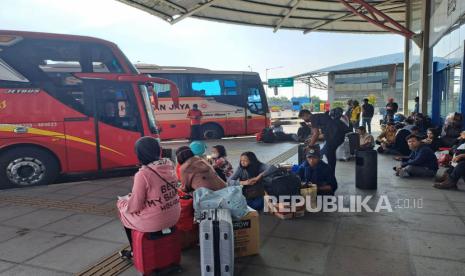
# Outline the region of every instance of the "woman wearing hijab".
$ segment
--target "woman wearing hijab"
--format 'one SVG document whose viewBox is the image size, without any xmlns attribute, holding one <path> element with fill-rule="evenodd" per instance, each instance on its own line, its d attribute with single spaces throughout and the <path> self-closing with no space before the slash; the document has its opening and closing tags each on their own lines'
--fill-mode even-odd
<svg viewBox="0 0 465 276">
<path fill-rule="evenodd" d="M 263 210 L 264 204 L 264 186 L 262 180 L 263 176 L 268 168 L 267 165 L 259 161 L 255 154 L 252 152 L 245 152 L 241 154 L 239 166 L 235 172 L 228 180 L 228 185 L 243 185 L 243 194 L 246 198 L 248 206 L 256 210 Z"/>
<path fill-rule="evenodd" d="M 213 167 L 204 159 L 198 156 L 195 156 L 192 150 L 188 146 L 184 146 L 179 148 L 176 152 L 177 160 L 180 165 L 180 172 L 181 186 L 184 192 L 191 193 L 195 190 L 201 187 L 207 188 L 214 191 L 219 190 L 226 187 L 226 183 L 217 175 Z"/>
<path fill-rule="evenodd" d="M 136 154 L 141 165 L 141 167 L 135 175 L 132 191 L 129 195 L 118 199 L 117 204 L 120 219 L 124 227 L 130 244 L 132 249 L 132 242 L 131 233 L 133 229 L 142 232 L 157 232 L 167 228 L 173 227 L 178 221 L 180 214 L 180 209 L 179 200 L 176 187 L 177 181 L 174 165 L 169 159 L 161 158 L 161 148 L 159 143 L 154 137 L 142 137 L 136 142 L 135 147 Z M 119 254 L 125 258 L 132 258 L 132 250 L 123 250 Z"/>
</svg>

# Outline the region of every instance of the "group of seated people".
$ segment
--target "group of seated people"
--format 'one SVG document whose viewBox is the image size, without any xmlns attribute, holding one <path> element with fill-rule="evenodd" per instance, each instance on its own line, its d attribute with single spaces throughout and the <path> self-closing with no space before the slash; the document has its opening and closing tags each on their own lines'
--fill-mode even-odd
<svg viewBox="0 0 465 276">
<path fill-rule="evenodd" d="M 444 175 L 437 178 L 434 187 L 440 189 L 456 189 L 458 180 L 465 175 L 465 162 L 465 131 L 462 131 L 463 127 L 463 116 L 459 113 L 452 113 L 446 119 L 442 129 L 431 127 L 425 129 L 425 119 L 421 116 L 416 115 L 408 118 L 403 122 L 388 122 L 384 127 L 381 134 L 377 137 L 376 142 L 379 146 L 377 149 L 378 153 L 396 155 L 395 159 L 402 162 L 393 168 L 397 176 L 402 177 L 434 177 L 439 169 L 437 156 L 446 155 L 444 160 L 453 160 L 450 162 L 446 161 L 443 165 L 448 168 Z"/>
<path fill-rule="evenodd" d="M 248 151 L 241 154 L 239 164 L 235 171 L 228 160 L 225 147 L 221 145 L 213 146 L 210 157 L 205 154 L 206 146 L 202 141 L 194 141 L 188 146 L 182 146 L 176 150 L 177 166 L 168 158 L 161 158 L 162 150 L 159 141 L 151 137 L 142 137 L 135 143 L 135 151 L 141 165 L 139 171 L 135 174 L 132 192 L 126 196 L 118 198 L 117 205 L 120 219 L 123 225 L 130 244 L 132 247 L 132 230 L 143 232 L 156 232 L 172 227 L 177 223 L 181 211 L 178 194 L 180 189 L 183 193 L 192 194 L 195 190 L 203 187 L 215 191 L 233 185 L 241 185 L 248 205 L 255 210 L 264 210 L 264 188 L 263 179 L 270 166 L 261 162 L 253 152 Z M 306 161 L 299 166 L 298 173 L 302 182 L 317 184 L 319 194 L 332 195 L 337 188 L 337 184 L 329 169 L 328 165 L 321 160 L 319 146 L 314 146 L 308 151 Z M 132 250 L 121 250 L 120 255 L 125 258 L 132 258 Z"/>
</svg>

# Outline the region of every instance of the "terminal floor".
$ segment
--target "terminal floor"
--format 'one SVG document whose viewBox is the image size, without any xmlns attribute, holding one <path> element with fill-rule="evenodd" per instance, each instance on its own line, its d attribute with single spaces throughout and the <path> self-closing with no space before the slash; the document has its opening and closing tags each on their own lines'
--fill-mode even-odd
<svg viewBox="0 0 465 276">
<path fill-rule="evenodd" d="M 393 213 L 328 213 L 308 214 L 302 218 L 290 220 L 281 220 L 270 215 L 260 214 L 260 230 L 261 246 L 260 255 L 236 259 L 235 275 L 461 275 L 465 275 L 465 185 L 460 183 L 458 191 L 443 191 L 432 188 L 430 179 L 405 180 L 393 176 L 392 168 L 395 163 L 391 157 L 380 156 L 378 160 L 378 191 L 364 191 L 356 189 L 354 183 L 355 176 L 354 161 L 337 163 L 337 175 L 339 182 L 338 195 L 372 195 L 376 198 L 382 195 L 387 195 L 394 209 Z M 70 275 L 77 274 L 125 246 L 127 242 L 114 210 L 116 196 L 128 193 L 132 183 L 131 177 L 121 177 L 14 190 L 0 191 L 0 275 Z M 239 153 L 246 150 L 254 150 L 263 161 L 268 161 L 296 145 L 289 143 L 265 145 L 255 143 L 252 138 L 240 140 L 226 140 L 220 141 L 228 147 L 232 161 L 236 166 Z M 200 275 L 199 262 L 199 248 L 184 251 L 182 261 L 183 271 L 180 275 Z M 399 202 L 406 203 L 405 199 L 423 199 L 423 208 L 396 208 Z M 135 268 L 131 267 L 119 275 L 137 275 Z M 296 155 L 289 160 L 295 162 Z"/>
</svg>

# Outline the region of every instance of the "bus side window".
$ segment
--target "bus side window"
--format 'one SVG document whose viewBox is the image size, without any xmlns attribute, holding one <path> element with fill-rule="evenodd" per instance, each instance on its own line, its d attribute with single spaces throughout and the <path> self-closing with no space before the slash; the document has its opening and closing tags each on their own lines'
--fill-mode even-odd
<svg viewBox="0 0 465 276">
<path fill-rule="evenodd" d="M 224 84 L 223 95 L 228 96 L 237 96 L 238 94 L 238 88 L 237 81 L 235 80 L 226 79 L 225 81 L 224 79 Z"/>
<path fill-rule="evenodd" d="M 255 114 L 259 114 L 261 115 L 265 113 L 263 109 L 262 100 L 261 98 L 259 89 L 254 87 L 249 87 L 248 90 L 247 104 L 250 112 Z"/>
<path fill-rule="evenodd" d="M 104 123 L 120 128 L 132 131 L 140 131 L 138 120 L 139 113 L 135 101 L 133 90 L 130 85 L 121 83 L 109 83 L 105 82 L 96 87 L 97 95 L 97 106 L 99 106 L 99 120 Z"/>
<path fill-rule="evenodd" d="M 156 92 L 158 97 L 161 98 L 170 98 L 171 96 L 171 88 L 170 84 L 164 84 L 154 83 L 154 89 Z"/>
<path fill-rule="evenodd" d="M 198 79 L 191 81 L 192 96 L 202 97 L 206 96 L 209 97 L 216 96 L 220 96 L 222 92 L 221 89 L 220 80 L 218 79 L 209 79 L 206 78 L 202 79 Z"/>
</svg>

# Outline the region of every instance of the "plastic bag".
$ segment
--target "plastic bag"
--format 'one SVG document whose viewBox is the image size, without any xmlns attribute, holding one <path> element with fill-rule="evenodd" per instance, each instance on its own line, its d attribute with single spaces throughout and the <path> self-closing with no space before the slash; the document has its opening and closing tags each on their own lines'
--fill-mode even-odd
<svg viewBox="0 0 465 276">
<path fill-rule="evenodd" d="M 214 191 L 203 187 L 195 190 L 193 194 L 194 198 L 193 206 L 195 211 L 195 216 L 197 219 L 201 219 L 201 211 L 209 209 L 229 209 L 231 213 L 233 219 L 239 219 L 246 215 L 248 211 L 247 202 L 245 198 L 242 193 L 242 186 L 230 186 L 220 190 Z"/>
</svg>

